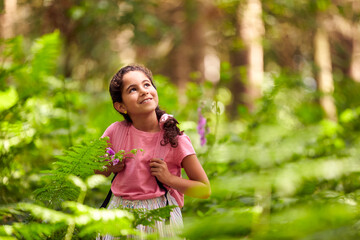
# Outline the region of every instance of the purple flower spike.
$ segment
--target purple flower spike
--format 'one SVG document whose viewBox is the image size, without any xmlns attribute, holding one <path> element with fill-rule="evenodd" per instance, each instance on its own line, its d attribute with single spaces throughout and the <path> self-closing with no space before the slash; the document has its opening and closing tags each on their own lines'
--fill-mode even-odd
<svg viewBox="0 0 360 240">
<path fill-rule="evenodd" d="M 107 151 L 106 152 L 110 155 L 115 155 L 115 152 L 109 147 L 105 149 L 107 149 Z"/>
<path fill-rule="evenodd" d="M 113 166 L 117 165 L 119 163 L 119 159 L 115 158 L 117 159 L 114 159 L 112 163 L 113 163 Z"/>
<path fill-rule="evenodd" d="M 200 136 L 200 142 L 201 146 L 204 146 L 206 143 L 206 136 L 205 138 L 206 132 L 205 128 L 206 126 L 206 120 L 203 116 L 201 112 L 201 108 L 199 106 L 198 111 L 198 115 L 199 117 L 197 129 Z"/>
<path fill-rule="evenodd" d="M 201 137 L 200 140 L 201 147 L 202 145 L 203 147 L 206 143 L 206 138 L 205 137 Z"/>
</svg>

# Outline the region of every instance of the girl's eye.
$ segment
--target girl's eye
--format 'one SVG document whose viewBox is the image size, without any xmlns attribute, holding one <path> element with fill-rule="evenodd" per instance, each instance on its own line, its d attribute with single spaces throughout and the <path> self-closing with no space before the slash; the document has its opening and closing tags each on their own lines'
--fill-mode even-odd
<svg viewBox="0 0 360 240">
<path fill-rule="evenodd" d="M 135 89 L 137 88 L 131 88 L 129 91 L 130 93 L 137 90 Z"/>
<path fill-rule="evenodd" d="M 146 87 L 150 87 L 151 85 L 149 83 L 145 83 L 144 87 L 145 86 Z"/>
</svg>

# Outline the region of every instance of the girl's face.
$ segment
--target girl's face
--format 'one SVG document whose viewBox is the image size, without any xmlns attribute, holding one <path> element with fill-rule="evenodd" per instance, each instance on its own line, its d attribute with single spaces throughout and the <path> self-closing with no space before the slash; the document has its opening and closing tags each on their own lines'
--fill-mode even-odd
<svg viewBox="0 0 360 240">
<path fill-rule="evenodd" d="M 120 105 L 120 112 L 125 112 L 126 110 L 131 119 L 132 118 L 144 114 L 150 113 L 155 111 L 155 109 L 158 105 L 158 97 L 157 92 L 153 85 L 151 81 L 143 72 L 139 71 L 133 71 L 126 73 L 123 77 L 123 82 L 122 97 L 123 101 Z"/>
</svg>

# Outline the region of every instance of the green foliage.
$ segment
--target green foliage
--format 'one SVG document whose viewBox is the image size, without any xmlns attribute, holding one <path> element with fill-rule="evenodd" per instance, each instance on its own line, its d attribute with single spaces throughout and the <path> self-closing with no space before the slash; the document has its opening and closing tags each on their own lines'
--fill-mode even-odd
<svg viewBox="0 0 360 240">
<path fill-rule="evenodd" d="M 226 87 L 233 86 L 233 74 L 239 72 L 245 80 L 247 67 L 233 68 L 232 64 L 241 61 L 233 52 L 243 51 L 245 46 L 238 36 L 239 13 L 245 1 L 219 0 L 200 7 L 204 15 L 199 17 L 195 2 L 121 1 L 83 1 L 64 5 L 55 1 L 43 8 L 34 2 L 21 2 L 19 10 L 31 6 L 32 15 L 44 16 L 54 10 L 58 13 L 53 24 L 61 23 L 59 30 L 31 41 L 28 34 L 10 39 L 0 39 L 0 203 L 33 202 L 33 190 L 37 189 L 38 197 L 54 208 L 48 208 L 40 204 L 4 205 L 0 210 L 0 239 L 62 239 L 66 236 L 76 239 L 93 239 L 97 232 L 117 234 L 135 233 L 133 227 L 136 223 L 153 224 L 153 220 L 167 217 L 166 207 L 152 212 L 134 211 L 130 213 L 94 209 L 90 206 L 98 206 L 109 186 L 109 182 L 91 174 L 100 154 L 89 148 L 93 142 L 80 143 L 83 139 L 99 137 L 105 128 L 113 122 L 119 120 L 119 115 L 114 111 L 106 89 L 108 76 L 124 62 L 122 47 L 140 54 L 141 60 L 151 68 L 166 72 L 180 69 L 187 65 L 171 66 L 164 65 L 174 53 L 170 50 L 184 39 L 192 47 L 198 36 L 190 36 L 194 20 L 208 31 L 204 41 L 210 53 L 215 50 L 221 59 L 219 84 L 188 83 L 185 95 L 178 96 L 178 90 L 165 76 L 155 75 L 161 107 L 176 117 L 191 140 L 212 184 L 212 197 L 206 200 L 186 198 L 183 210 L 186 228 L 183 235 L 190 239 L 359 239 L 360 173 L 358 159 L 360 152 L 360 84 L 345 76 L 348 72 L 351 46 L 350 41 L 331 36 L 332 59 L 334 74 L 334 98 L 338 113 L 338 122 L 327 121 L 319 104 L 319 96 L 313 71 L 313 48 L 310 44 L 319 14 L 340 16 L 350 23 L 356 25 L 359 17 L 351 1 L 333 3 L 329 0 L 309 1 L 261 1 L 265 26 L 264 53 L 265 76 L 262 91 L 264 96 L 256 104 L 256 112 L 251 112 L 243 105 L 233 106 L 240 118 L 229 120 L 233 114 L 228 111 L 237 92 L 230 93 Z M 200 106 L 207 121 L 207 145 L 200 146 L 196 126 L 197 110 Z M 41 32 L 53 26 L 32 17 L 28 25 L 36 25 Z M 57 158 L 57 163 L 53 165 L 53 156 L 72 145 L 74 149 Z M 33 12 L 34 7 L 48 12 Z M 193 73 L 190 79 L 197 80 L 197 73 Z M 60 36 L 65 36 L 65 49 Z M 123 233 L 113 232 L 120 228 L 124 229 Z M 96 157 L 87 165 L 93 153 Z M 60 54 L 63 65 L 58 64 Z M 174 28 L 174 23 L 182 28 Z"/>
<path fill-rule="evenodd" d="M 0 182 L 2 203 L 27 201 L 33 202 L 31 190 L 36 188 L 35 197 L 43 202 L 31 203 L 22 203 L 15 205 L 4 205 L 0 212 L 2 226 L 0 230 L 1 238 L 34 239 L 72 239 L 92 239 L 97 233 L 117 235 L 137 234 L 134 223 L 140 222 L 146 225 L 153 225 L 155 220 L 166 217 L 172 208 L 170 207 L 151 212 L 141 211 L 137 214 L 138 218 L 134 218 L 132 214 L 125 211 L 98 209 L 83 205 L 88 190 L 93 190 L 92 196 L 96 196 L 100 186 L 110 187 L 108 181 L 100 180 L 101 176 L 93 175 L 94 169 L 99 169 L 107 163 L 104 149 L 108 146 L 105 139 L 89 141 L 83 141 L 64 151 L 64 155 L 58 154 L 52 170 L 40 171 L 42 169 L 49 169 L 49 162 L 53 162 L 52 156 L 68 145 L 94 135 L 99 136 L 99 126 L 104 124 L 102 120 L 97 123 L 90 124 L 92 131 L 85 128 L 84 119 L 79 117 L 79 111 L 84 111 L 91 101 L 96 102 L 86 93 L 81 94 L 78 85 L 68 79 L 63 79 L 56 77 L 57 63 L 61 44 L 60 35 L 57 31 L 51 34 L 46 35 L 30 43 L 31 47 L 26 48 L 22 37 L 1 41 L 1 54 L 4 60 L 0 68 L 1 86 L 0 99 L 1 135 L 0 133 L 1 166 L 0 170 L 1 174 Z M 120 158 L 126 153 L 122 152 L 116 156 Z M 92 115 L 101 115 L 104 120 L 106 115 L 96 113 Z M 108 100 L 104 101 L 107 105 L 111 106 Z M 137 150 L 132 150 L 131 154 L 136 154 Z M 98 197 L 103 199 L 105 193 Z M 95 103 L 102 105 L 101 100 Z"/>
<path fill-rule="evenodd" d="M 35 240 L 45 239 L 50 237 L 52 232 L 63 229 L 63 226 L 56 224 L 33 223 L 27 224 L 18 223 L 14 223 L 14 224 L 10 226 L 8 225 L 4 225 L 0 227 L 0 235 L 1 239 L 27 239 L 25 240 L 37 239 Z M 10 237 L 11 235 L 16 237 Z"/>
<path fill-rule="evenodd" d="M 82 203 L 88 190 L 104 184 L 105 178 L 101 175 L 94 175 L 86 171 L 79 170 L 80 167 L 87 168 L 97 167 L 99 168 L 104 165 L 104 158 L 94 159 L 100 153 L 104 154 L 104 142 L 107 146 L 106 139 L 93 142 L 83 147 L 79 146 L 75 147 L 70 151 L 66 151 L 67 157 L 61 159 L 61 164 L 57 161 L 58 168 L 49 172 L 61 172 L 57 175 L 48 178 L 53 180 L 47 185 L 51 187 L 43 187 L 38 193 L 41 197 L 53 204 L 61 200 L 61 204 L 55 206 L 56 210 L 35 204 L 29 203 L 20 203 L 13 207 L 4 208 L 0 213 L 1 215 L 10 217 L 16 215 L 28 220 L 21 223 L 13 223 L 10 225 L 3 225 L 0 229 L 0 236 L 15 236 L 19 238 L 30 239 L 41 239 L 45 238 L 56 239 L 78 239 L 92 239 L 98 234 L 104 235 L 108 234 L 115 236 L 138 235 L 138 231 L 133 227 L 141 224 L 148 226 L 154 226 L 156 221 L 170 217 L 170 211 L 175 207 L 169 206 L 153 210 L 138 209 L 129 211 L 126 209 L 98 209 L 87 206 Z M 69 158 L 75 159 L 81 155 L 85 155 L 94 161 L 99 164 L 91 164 L 84 159 L 80 159 L 86 163 L 68 162 Z M 95 149 L 102 148 L 102 151 L 92 151 L 85 154 L 83 150 L 90 146 Z M 73 188 L 79 188 L 77 202 L 73 201 L 65 201 L 77 195 Z M 70 175 L 74 170 L 80 172 L 79 177 Z M 49 190 L 54 186 L 56 191 Z M 67 181 L 72 182 L 72 184 L 66 184 Z M 131 152 L 135 154 L 136 150 Z M 24 216 L 28 213 L 28 217 Z M 80 178 L 87 178 L 83 180 Z"/>
<path fill-rule="evenodd" d="M 2 194 L 0 198 L 0 202 L 15 202 L 23 198 L 18 189 L 24 189 L 22 194 L 29 196 L 34 183 L 29 178 L 37 179 L 30 171 L 37 170 L 48 156 L 48 152 L 51 147 L 49 143 L 46 147 L 42 144 L 46 141 L 44 136 L 48 134 L 52 119 L 59 117 L 59 113 L 62 109 L 54 107 L 51 97 L 53 89 L 49 85 L 50 80 L 56 82 L 55 72 L 60 51 L 61 43 L 59 32 L 56 31 L 37 39 L 27 47 L 25 42 L 21 36 L 10 39 L 0 41 L 0 52 L 2 60 L 0 66 L 0 118 L 1 122 L 0 127 L 0 162 L 1 166 L 0 171 L 1 178 L 0 183 L 0 187 Z"/>
<path fill-rule="evenodd" d="M 308 86 L 302 84 L 299 76 L 279 75 L 273 77 L 274 87 L 268 90 L 259 104 L 257 112 L 239 121 L 229 122 L 220 114 L 218 131 L 214 130 L 215 121 L 208 122 L 211 132 L 207 145 L 203 148 L 198 147 L 197 152 L 206 151 L 198 155 L 203 163 L 212 185 L 212 199 L 201 201 L 187 198 L 184 209 L 185 223 L 184 237 L 190 239 L 336 239 L 340 236 L 346 239 L 355 239 L 359 237 L 358 230 L 360 191 L 358 180 L 360 176 L 358 158 L 360 142 L 357 124 L 359 120 L 358 108 L 354 107 L 339 113 L 339 123 L 321 119 L 322 114 L 315 113 L 311 116 L 313 109 L 302 108 L 306 104 L 312 104 L 317 92 L 309 91 Z M 207 114 L 210 119 L 216 117 L 216 111 Z M 191 213 L 194 208 L 198 210 L 195 216 Z M 338 95 L 346 94 L 339 89 Z M 203 111 L 211 111 L 205 107 Z"/>
<path fill-rule="evenodd" d="M 69 239 L 73 239 L 75 230 L 78 238 L 94 238 L 95 234 L 118 236 L 134 235 L 138 234 L 137 230 L 133 227 L 141 224 L 148 226 L 154 226 L 156 221 L 169 217 L 173 206 L 148 211 L 144 209 L 133 210 L 134 214 L 126 210 L 114 209 L 109 210 L 105 209 L 97 209 L 82 204 L 88 189 L 92 189 L 104 183 L 104 177 L 100 175 L 94 175 L 94 170 L 101 170 L 105 165 L 109 164 L 110 156 L 106 156 L 107 138 L 102 138 L 97 140 L 89 141 L 74 146 L 69 149 L 64 151 L 64 155 L 56 156 L 57 160 L 54 164 L 55 168 L 44 172 L 43 181 L 44 187 L 37 189 L 35 192 L 36 197 L 46 203 L 51 208 L 29 203 L 18 203 L 14 210 L 8 209 L 0 212 L 3 216 L 7 215 L 11 217 L 18 214 L 29 223 L 14 223 L 10 225 L 4 225 L 1 229 L 0 234 L 7 236 L 15 236 L 19 238 L 30 239 L 41 239 L 45 238 L 58 239 L 62 238 Z M 127 153 L 122 150 L 113 156 L 122 160 L 125 154 L 136 154 L 138 150 L 134 149 Z M 29 213 L 28 218 L 23 214 Z"/>
<path fill-rule="evenodd" d="M 155 75 L 154 77 L 154 81 L 157 88 L 158 95 L 161 100 L 160 103 L 160 107 L 167 111 L 175 111 L 180 108 L 179 107 L 178 100 L 177 95 L 176 97 L 177 91 L 176 86 L 169 82 L 169 80 L 163 76 L 159 75 Z M 173 113 L 171 114 L 176 114 L 177 116 L 177 113 Z"/>
<path fill-rule="evenodd" d="M 240 209 L 232 208 L 228 211 L 214 214 L 210 216 L 204 216 L 200 222 L 193 219 L 188 219 L 184 233 L 187 239 L 228 239 L 234 237 L 245 236 L 251 232 L 251 227 L 254 220 L 260 214 L 254 209 Z"/>
<path fill-rule="evenodd" d="M 132 223 L 134 219 L 133 215 L 127 211 L 123 210 L 113 209 L 109 210 L 105 209 L 96 209 L 74 202 L 63 202 L 62 207 L 62 211 L 58 211 L 43 207 L 38 205 L 26 203 L 20 203 L 15 207 L 25 213 L 30 213 L 35 219 L 29 223 L 15 223 L 11 225 L 3 225 L 0 231 L 1 236 L 12 235 L 18 238 L 31 239 L 43 239 L 44 237 L 52 239 L 63 239 L 65 234 L 59 234 L 60 232 L 65 233 L 67 226 L 73 225 L 77 227 L 78 237 L 88 239 L 93 238 L 97 233 L 104 234 L 110 234 L 114 236 L 118 236 L 130 234 L 136 234 L 136 230 L 133 229 Z M 72 237 L 72 233 L 67 235 Z"/>
</svg>

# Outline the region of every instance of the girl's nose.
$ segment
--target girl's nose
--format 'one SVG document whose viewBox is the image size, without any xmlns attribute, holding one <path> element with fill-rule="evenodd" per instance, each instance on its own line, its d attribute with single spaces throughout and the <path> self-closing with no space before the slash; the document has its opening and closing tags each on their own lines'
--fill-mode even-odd
<svg viewBox="0 0 360 240">
<path fill-rule="evenodd" d="M 148 89 L 144 88 L 141 88 L 140 90 L 141 94 L 147 94 L 149 92 Z"/>
</svg>

